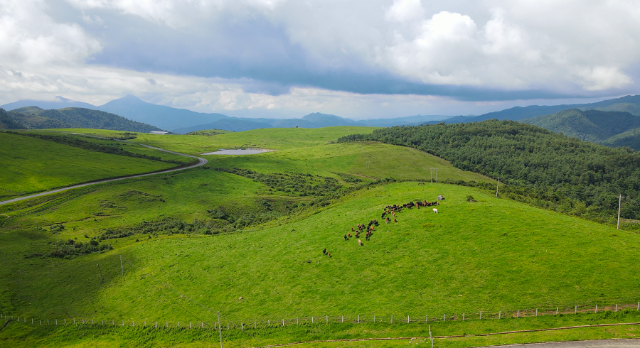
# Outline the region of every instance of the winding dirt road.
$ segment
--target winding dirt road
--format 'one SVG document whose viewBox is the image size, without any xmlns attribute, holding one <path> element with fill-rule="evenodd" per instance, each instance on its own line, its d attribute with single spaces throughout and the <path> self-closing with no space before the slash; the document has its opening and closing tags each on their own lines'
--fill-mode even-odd
<svg viewBox="0 0 640 348">
<path fill-rule="evenodd" d="M 90 182 L 70 186 L 26 196 L 0 202 L 0 205 L 8 204 L 24 200 L 51 194 L 82 187 L 128 179 L 132 178 L 136 178 L 168 173 L 199 167 L 205 165 L 208 161 L 203 158 L 171 151 L 142 144 L 139 145 L 152 149 L 187 157 L 193 158 L 198 160 L 198 163 L 190 166 L 170 169 L 148 173 L 142 174 L 138 174 Z"/>
</svg>

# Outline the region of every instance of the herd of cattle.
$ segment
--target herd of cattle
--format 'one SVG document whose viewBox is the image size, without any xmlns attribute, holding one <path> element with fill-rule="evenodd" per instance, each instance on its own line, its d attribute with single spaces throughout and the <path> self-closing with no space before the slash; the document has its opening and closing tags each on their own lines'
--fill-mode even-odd
<svg viewBox="0 0 640 348">
<path fill-rule="evenodd" d="M 428 207 L 440 205 L 439 201 L 446 199 L 440 194 L 435 202 L 423 201 L 417 201 L 399 205 L 395 204 L 386 206 L 381 214 L 381 218 L 388 224 L 392 222 L 397 223 L 396 213 L 400 213 L 404 209 L 411 209 L 415 207 L 418 209 L 421 207 Z M 375 219 L 366 224 L 358 224 L 355 228 L 351 226 L 351 231 L 347 233 L 343 236 L 344 241 L 348 241 L 354 237 L 357 239 L 359 246 L 363 246 L 360 236 L 361 233 L 365 233 L 366 242 L 370 240 L 376 227 L 379 227 L 379 222 Z M 331 253 L 324 248 L 323 254 L 331 258 Z M 439 211 L 435 208 L 432 209 L 436 213 Z M 392 216 L 394 220 L 390 220 Z"/>
</svg>

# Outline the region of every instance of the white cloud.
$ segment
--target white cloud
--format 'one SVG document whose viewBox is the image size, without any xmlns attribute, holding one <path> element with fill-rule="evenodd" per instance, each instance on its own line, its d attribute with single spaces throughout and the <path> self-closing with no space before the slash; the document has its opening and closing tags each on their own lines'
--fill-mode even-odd
<svg viewBox="0 0 640 348">
<path fill-rule="evenodd" d="M 80 26 L 74 23 L 56 23 L 42 11 L 47 7 L 43 0 L 7 0 L 0 2 L 0 64 L 7 65 L 32 65 L 55 64 L 75 64 L 83 62 L 92 55 L 100 51 L 101 46 L 98 41 L 86 35 Z"/>
<path fill-rule="evenodd" d="M 424 15 L 424 9 L 422 8 L 420 0 L 395 0 L 392 6 L 386 11 L 385 18 L 388 20 L 403 22 L 422 18 Z"/>
<path fill-rule="evenodd" d="M 449 105 L 446 99 L 421 96 L 395 96 L 365 95 L 307 87 L 294 87 L 289 94 L 277 96 L 245 92 L 242 87 L 255 76 L 224 79 L 138 71 L 88 63 L 108 45 L 123 38 L 112 36 L 109 26 L 130 24 L 133 16 L 142 18 L 155 28 L 159 24 L 182 40 L 181 55 L 198 57 L 203 46 L 210 44 L 216 59 L 232 53 L 236 38 L 209 44 L 190 34 L 199 30 L 217 33 L 218 26 L 228 25 L 239 37 L 253 37 L 269 23 L 278 37 L 251 52 L 249 47 L 240 54 L 260 59 L 247 59 L 248 71 L 261 71 L 266 64 L 262 57 L 300 57 L 301 65 L 314 73 L 348 71 L 394 76 L 428 84 L 476 86 L 480 88 L 533 89 L 585 95 L 599 91 L 615 93 L 636 83 L 630 69 L 640 61 L 640 7 L 633 1 L 538 0 L 480 1 L 361 0 L 343 1 L 247 0 L 66 0 L 76 13 L 54 16 L 46 0 L 0 0 L 0 99 L 7 102 L 22 98 L 52 98 L 57 95 L 98 104 L 130 93 L 160 103 L 206 111 L 279 110 L 322 111 L 341 114 L 340 110 L 356 115 L 402 112 L 398 115 L 441 112 L 435 105 Z M 313 81 L 297 82 L 293 77 L 282 84 L 313 86 Z M 125 53 L 134 57 L 143 49 L 132 44 Z M 281 55 L 261 54 L 270 49 L 284 51 Z M 164 42 L 165 38 L 149 36 L 149 40 Z M 136 18 L 134 22 L 142 27 L 145 23 Z M 203 71 L 201 76 L 211 76 L 210 71 Z"/>
</svg>

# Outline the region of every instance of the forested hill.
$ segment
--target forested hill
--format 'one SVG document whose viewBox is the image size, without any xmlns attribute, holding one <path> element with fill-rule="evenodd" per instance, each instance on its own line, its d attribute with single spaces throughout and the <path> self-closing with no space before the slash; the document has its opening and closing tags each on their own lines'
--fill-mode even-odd
<svg viewBox="0 0 640 348">
<path fill-rule="evenodd" d="M 625 196 L 623 207 L 623 217 L 635 219 L 640 218 L 640 153 L 627 148 L 611 148 L 567 137 L 532 125 L 509 121 L 491 120 L 475 123 L 383 128 L 366 135 L 351 135 L 341 138 L 339 142 L 368 140 L 412 147 L 444 158 L 460 169 L 478 172 L 536 192 L 539 199 L 560 201 L 566 196 L 569 200 L 563 203 L 572 206 L 562 207 L 562 211 L 591 218 L 615 216 L 618 194 Z"/>
<path fill-rule="evenodd" d="M 18 122 L 17 122 L 11 117 L 10 117 L 8 112 L 3 109 L 0 108 L 0 129 L 20 129 L 24 128 L 24 126 Z"/>
<path fill-rule="evenodd" d="M 61 109 L 44 110 L 37 107 L 23 107 L 6 113 L 2 108 L 0 113 L 6 114 L 10 119 L 24 128 L 31 129 L 58 128 L 89 128 L 141 132 L 146 132 L 161 130 L 154 126 L 130 120 L 120 116 L 102 111 L 73 107 Z"/>
<path fill-rule="evenodd" d="M 551 115 L 541 116 L 521 121 L 523 122 L 534 125 L 559 133 L 572 137 L 609 146 L 630 146 L 636 150 L 640 150 L 640 137 L 638 134 L 640 130 L 640 117 L 635 116 L 628 112 L 589 110 L 584 111 L 576 109 L 570 109 Z"/>
</svg>

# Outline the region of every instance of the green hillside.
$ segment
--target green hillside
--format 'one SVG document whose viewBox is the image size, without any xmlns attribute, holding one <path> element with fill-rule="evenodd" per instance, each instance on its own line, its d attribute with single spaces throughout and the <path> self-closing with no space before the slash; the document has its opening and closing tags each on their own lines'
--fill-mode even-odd
<svg viewBox="0 0 640 348">
<path fill-rule="evenodd" d="M 583 111 L 576 109 L 570 109 L 551 115 L 537 117 L 521 121 L 523 122 L 541 127 L 557 133 L 561 133 L 567 136 L 576 138 L 586 141 L 607 145 L 616 143 L 607 140 L 617 135 L 636 128 L 640 127 L 640 117 L 634 116 L 628 112 L 608 111 L 591 110 Z"/>
<path fill-rule="evenodd" d="M 617 103 L 615 104 L 610 105 L 603 107 L 598 107 L 593 110 L 597 110 L 604 111 L 627 112 L 630 113 L 635 116 L 640 116 L 640 105 L 632 103 Z"/>
<path fill-rule="evenodd" d="M 3 173 L 0 177 L 0 197 L 8 197 L 42 191 L 74 184 L 106 178 L 148 172 L 174 167 L 175 163 L 163 162 L 93 151 L 39 139 L 0 132 L 0 164 L 3 169 Z"/>
<path fill-rule="evenodd" d="M 120 116 L 102 111 L 73 107 L 60 109 L 44 110 L 34 106 L 12 110 L 7 115 L 18 123 L 30 129 L 65 128 L 91 128 L 141 132 L 159 131 L 157 127 L 134 121 L 132 121 Z"/>
<path fill-rule="evenodd" d="M 109 241 L 116 250 L 66 260 L 36 257 L 14 257 L 31 255 L 35 247 L 41 253 L 49 241 L 76 237 L 84 243 L 80 226 L 96 222 L 76 221 L 57 234 L 19 232 L 10 227 L 21 224 L 23 230 L 41 218 L 36 214 L 5 223 L 5 233 L 0 234 L 3 268 L 3 311 L 44 318 L 90 318 L 95 320 L 158 321 L 182 322 L 213 321 L 212 314 L 197 304 L 222 311 L 224 318 L 233 322 L 302 317 L 376 315 L 380 318 L 452 314 L 558 306 L 609 304 L 615 301 L 636 302 L 637 276 L 640 254 L 635 247 L 640 237 L 636 234 L 493 197 L 478 190 L 451 185 L 408 182 L 362 190 L 316 212 L 302 213 L 280 221 L 278 226 L 214 236 L 186 233 L 139 234 Z M 354 240 L 344 241 L 342 237 L 354 225 L 378 218 L 383 206 L 421 199 L 434 200 L 439 193 L 445 196 L 437 214 L 426 208 L 407 210 L 397 214 L 397 223 L 381 224 L 363 247 Z M 69 214 L 73 206 L 80 207 L 86 199 L 61 203 L 55 212 L 47 211 L 44 219 L 49 223 Z M 241 179 L 225 189 L 231 195 L 241 195 L 259 187 L 245 184 L 240 189 Z M 130 203 L 152 206 L 155 201 L 148 196 L 131 196 Z M 120 275 L 119 254 L 124 256 L 125 276 Z M 321 254 L 324 247 L 332 253 L 331 259 Z M 99 262 L 104 279 L 102 284 L 97 268 Z M 121 201 L 113 201 L 116 210 L 123 206 Z M 138 187 L 146 193 L 153 185 Z M 478 202 L 467 202 L 469 194 Z"/>
</svg>

